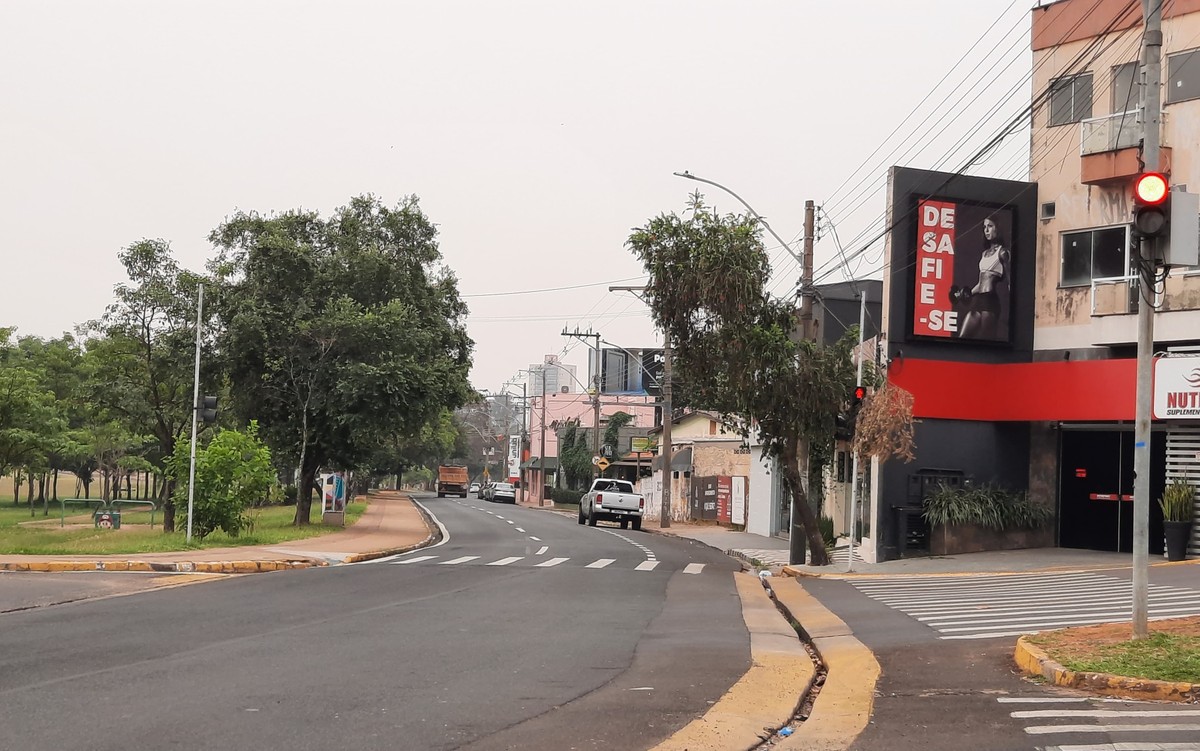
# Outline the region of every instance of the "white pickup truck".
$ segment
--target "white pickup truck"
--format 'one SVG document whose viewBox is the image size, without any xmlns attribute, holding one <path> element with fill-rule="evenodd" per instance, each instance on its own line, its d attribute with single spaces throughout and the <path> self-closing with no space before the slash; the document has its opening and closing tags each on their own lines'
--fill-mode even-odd
<svg viewBox="0 0 1200 751">
<path fill-rule="evenodd" d="M 643 496 L 635 492 L 631 482 L 623 480 L 598 478 L 593 481 L 590 491 L 581 497 L 579 510 L 578 523 L 595 527 L 599 520 L 617 521 L 622 529 L 627 529 L 631 522 L 635 531 L 641 529 L 642 517 L 645 501 Z"/>
</svg>

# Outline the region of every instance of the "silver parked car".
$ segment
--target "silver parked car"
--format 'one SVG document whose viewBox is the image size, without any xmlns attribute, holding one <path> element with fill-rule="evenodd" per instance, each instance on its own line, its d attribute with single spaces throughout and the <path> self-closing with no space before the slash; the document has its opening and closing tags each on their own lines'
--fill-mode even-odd
<svg viewBox="0 0 1200 751">
<path fill-rule="evenodd" d="M 516 504 L 516 491 L 512 483 L 502 482 L 492 485 L 489 500 L 496 502 Z"/>
</svg>

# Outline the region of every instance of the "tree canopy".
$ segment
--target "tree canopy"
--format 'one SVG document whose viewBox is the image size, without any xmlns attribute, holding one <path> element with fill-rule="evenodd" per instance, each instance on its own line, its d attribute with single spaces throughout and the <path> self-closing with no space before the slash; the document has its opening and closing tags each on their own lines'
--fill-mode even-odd
<svg viewBox="0 0 1200 751">
<path fill-rule="evenodd" d="M 356 467 L 387 441 L 419 434 L 426 426 L 439 424 L 444 410 L 461 406 L 472 394 L 467 377 L 472 346 L 463 322 L 466 310 L 453 275 L 441 266 L 435 228 L 411 196 L 388 208 L 375 196 L 359 196 L 324 219 L 316 212 L 296 210 L 270 216 L 239 212 L 215 229 L 209 238 L 221 252 L 210 268 L 219 281 L 218 308 L 224 330 L 221 353 L 237 412 L 257 418 L 263 438 L 276 453 L 291 457 L 300 468 L 301 484 L 295 523 L 308 524 L 314 478 L 320 466 Z"/>
<path fill-rule="evenodd" d="M 854 382 L 850 336 L 829 347 L 797 337 L 797 318 L 792 301 L 773 298 L 769 293 L 770 265 L 758 221 L 750 216 L 720 215 L 706 206 L 700 193 L 691 196 L 684 215 L 662 214 L 633 231 L 626 243 L 651 276 L 645 289 L 654 321 L 666 333 L 682 386 L 676 398 L 679 405 L 716 411 L 748 440 L 754 434 L 762 442 L 763 454 L 778 457 L 787 489 L 792 493 L 814 566 L 828 563 L 828 557 L 800 468 L 803 446 L 815 453 L 832 444 L 837 414 L 841 411 Z"/>
</svg>

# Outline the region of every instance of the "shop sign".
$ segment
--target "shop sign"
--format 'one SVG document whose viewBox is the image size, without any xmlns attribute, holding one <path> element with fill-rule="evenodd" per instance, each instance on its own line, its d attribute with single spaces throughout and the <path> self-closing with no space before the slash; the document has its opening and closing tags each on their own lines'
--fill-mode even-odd
<svg viewBox="0 0 1200 751">
<path fill-rule="evenodd" d="M 1154 363 L 1153 414 L 1154 419 L 1200 419 L 1200 357 L 1165 357 L 1157 358 Z"/>
</svg>

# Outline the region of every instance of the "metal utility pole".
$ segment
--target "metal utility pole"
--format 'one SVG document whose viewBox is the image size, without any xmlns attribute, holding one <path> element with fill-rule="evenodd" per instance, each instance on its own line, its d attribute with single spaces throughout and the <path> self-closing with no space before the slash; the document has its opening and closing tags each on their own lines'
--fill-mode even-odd
<svg viewBox="0 0 1200 751">
<path fill-rule="evenodd" d="M 1152 367 L 1154 335 L 1154 316 L 1155 238 L 1142 238 L 1140 243 L 1139 274 L 1138 340 L 1137 344 L 1134 470 L 1135 474 L 1134 493 L 1132 599 L 1133 639 L 1142 639 L 1148 636 L 1148 557 L 1151 463 Z M 1143 0 L 1144 30 L 1142 55 L 1143 83 L 1142 91 L 1143 161 L 1151 171 L 1160 168 L 1161 107 L 1160 99 L 1162 30 L 1161 19 L 1163 0 Z"/>
<path fill-rule="evenodd" d="M 546 374 L 545 370 L 546 364 L 544 363 L 540 371 L 541 381 L 541 408 L 540 433 L 539 468 L 539 479 L 540 487 L 538 492 L 539 500 L 539 506 L 544 506 L 544 496 L 546 483 L 546 479 L 545 434 L 546 425 L 545 421 L 546 417 Z"/>
<path fill-rule="evenodd" d="M 186 542 L 190 544 L 192 540 L 193 528 L 197 427 L 200 404 L 199 388 L 201 345 L 201 329 L 203 298 L 203 284 L 199 284 L 198 288 L 194 369 L 193 416 L 191 434 L 188 497 L 188 514 L 186 534 Z"/>
<path fill-rule="evenodd" d="M 800 313 L 801 335 L 804 340 L 811 340 L 815 338 L 812 292 L 813 252 L 815 229 L 815 203 L 811 200 L 805 200 L 804 235 L 802 254 L 802 273 L 800 283 Z M 789 562 L 793 565 L 804 565 L 806 540 L 797 505 L 796 493 L 792 493 L 789 515 Z M 800 458 L 801 482 L 807 488 L 810 458 L 807 441 L 803 441 L 797 452 Z"/>
<path fill-rule="evenodd" d="M 663 426 L 661 445 L 661 453 L 664 462 L 663 489 L 660 507 L 660 528 L 669 528 L 671 524 L 671 512 L 672 498 L 671 493 L 672 465 L 672 392 L 671 349 L 669 333 L 664 332 L 664 352 L 662 393 L 663 397 Z"/>
<path fill-rule="evenodd" d="M 527 501 L 527 481 L 525 477 L 525 472 L 520 468 L 523 461 L 523 453 L 526 434 L 527 383 L 522 381 L 521 416 L 521 429 L 518 445 L 518 477 L 520 481 L 520 498 L 522 502 Z"/>
<path fill-rule="evenodd" d="M 860 460 L 860 453 L 852 448 L 853 454 L 851 484 L 849 551 L 847 571 L 853 572 L 853 558 L 855 546 L 855 538 L 858 528 L 858 508 Z M 860 303 L 859 334 L 859 342 L 857 364 L 856 386 L 861 387 L 863 383 L 863 372 L 866 307 L 866 291 L 862 289 L 859 293 Z"/>
</svg>

